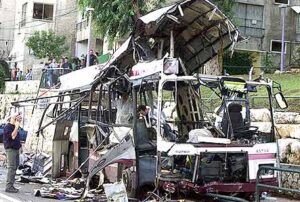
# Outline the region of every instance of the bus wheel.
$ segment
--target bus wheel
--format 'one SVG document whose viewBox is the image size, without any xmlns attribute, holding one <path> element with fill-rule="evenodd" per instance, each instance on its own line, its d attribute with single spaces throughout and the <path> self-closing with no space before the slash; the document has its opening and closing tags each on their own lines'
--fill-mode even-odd
<svg viewBox="0 0 300 202">
<path fill-rule="evenodd" d="M 131 168 L 130 168 L 123 170 L 122 175 L 122 180 L 125 185 L 128 197 L 133 198 L 135 197 L 136 193 L 136 173 L 133 168 L 132 166 Z"/>
</svg>

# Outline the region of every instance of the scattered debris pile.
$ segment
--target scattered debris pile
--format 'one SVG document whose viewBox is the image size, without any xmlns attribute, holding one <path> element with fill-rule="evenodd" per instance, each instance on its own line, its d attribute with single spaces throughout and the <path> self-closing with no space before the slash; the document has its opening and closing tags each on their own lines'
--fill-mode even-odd
<svg viewBox="0 0 300 202">
<path fill-rule="evenodd" d="M 59 182 L 52 181 L 52 183 L 46 187 L 41 187 L 43 188 L 34 190 L 34 195 L 40 197 L 57 199 L 62 200 L 73 199 L 79 199 L 81 196 L 84 189 L 85 184 L 83 179 L 77 178 L 73 180 L 66 180 Z"/>
<path fill-rule="evenodd" d="M 49 178 L 52 165 L 52 157 L 49 155 L 43 153 L 31 154 L 26 153 L 22 153 L 20 156 L 20 164 L 17 170 L 16 174 L 21 176 L 20 177 L 19 182 L 26 183 L 30 183 L 28 182 L 47 184 L 45 183 L 50 183 L 50 179 Z"/>
<path fill-rule="evenodd" d="M 0 166 L 4 167 L 5 165 L 6 167 L 6 154 L 5 153 L 1 153 L 0 156 Z"/>
<path fill-rule="evenodd" d="M 52 183 L 43 187 L 39 189 L 34 190 L 34 195 L 38 197 L 49 198 L 61 200 L 72 200 L 79 199 L 78 201 L 82 202 L 99 201 L 121 201 L 127 202 L 128 200 L 127 194 L 125 186 L 123 182 L 119 182 L 112 184 L 103 184 L 103 186 L 98 186 L 94 189 L 89 190 L 85 197 L 82 197 L 86 186 L 84 178 L 74 178 L 73 180 L 69 180 L 69 179 L 58 182 L 52 181 Z"/>
</svg>

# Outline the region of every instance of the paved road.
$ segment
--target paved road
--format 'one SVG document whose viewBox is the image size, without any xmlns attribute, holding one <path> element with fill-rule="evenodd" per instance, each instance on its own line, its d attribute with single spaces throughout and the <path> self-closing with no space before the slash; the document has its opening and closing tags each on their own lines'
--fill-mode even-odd
<svg viewBox="0 0 300 202">
<path fill-rule="evenodd" d="M 6 169 L 2 167 L 0 167 L 0 202 L 46 202 L 51 201 L 53 202 L 58 200 L 56 200 L 43 198 L 34 196 L 34 189 L 37 189 L 41 187 L 43 185 L 37 184 L 32 184 L 16 183 L 15 186 L 20 189 L 18 193 L 8 193 L 4 191 L 5 189 L 6 173 Z"/>
<path fill-rule="evenodd" d="M 46 202 L 50 201 L 51 202 L 57 201 L 59 200 L 48 199 L 34 196 L 34 189 L 39 189 L 42 185 L 40 184 L 32 184 L 16 183 L 15 186 L 20 189 L 18 193 L 8 193 L 3 190 L 5 190 L 6 180 L 6 175 L 7 171 L 5 167 L 0 166 L 0 202 Z M 0 143 L 0 152 L 1 154 L 4 150 L 3 145 L 4 144 Z"/>
</svg>

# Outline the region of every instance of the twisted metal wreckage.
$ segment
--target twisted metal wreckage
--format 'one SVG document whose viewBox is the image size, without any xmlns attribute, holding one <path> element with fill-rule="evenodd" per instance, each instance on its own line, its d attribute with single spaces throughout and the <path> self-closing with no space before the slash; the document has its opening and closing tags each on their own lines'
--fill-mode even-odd
<svg viewBox="0 0 300 202">
<path fill-rule="evenodd" d="M 48 105 L 44 112 L 37 134 L 42 135 L 47 126 L 56 123 L 53 144 L 53 158 L 52 177 L 60 177 L 62 154 L 69 155 L 69 170 L 79 169 L 88 171 L 86 187 L 83 196 L 87 195 L 92 177 L 102 172 L 109 181 L 117 181 L 122 179 L 126 186 L 128 196 L 142 199 L 147 195 L 145 190 L 156 188 L 150 197 L 158 199 L 164 192 L 169 197 L 177 198 L 203 195 L 223 198 L 234 193 L 254 193 L 257 169 L 263 165 L 275 166 L 277 162 L 277 145 L 276 147 L 272 102 L 274 87 L 278 90 L 277 98 L 281 98 L 281 105 L 285 104 L 278 85 L 269 80 L 247 81 L 239 78 L 220 76 L 211 76 L 197 74 L 206 62 L 241 39 L 238 31 L 228 19 L 215 5 L 205 0 L 188 0 L 181 3 L 159 9 L 140 18 L 137 22 L 132 33 L 125 43 L 114 53 L 110 61 L 103 66 L 92 67 L 62 76 L 60 91 L 57 102 Z M 250 108 L 247 95 L 263 87 L 267 89 L 269 107 L 272 120 L 270 130 L 264 133 L 250 123 Z M 132 107 L 128 122 L 115 123 L 117 111 L 113 103 L 124 92 L 128 93 L 132 102 Z M 216 113 L 220 118 L 213 122 L 212 117 L 205 109 L 205 100 L 201 98 L 202 88 L 212 90 L 220 99 L 220 105 Z M 172 120 L 164 119 L 164 105 L 171 97 L 174 99 L 177 118 Z M 137 105 L 145 105 L 153 111 L 148 123 L 145 117 L 140 117 Z M 276 174 L 266 172 L 262 177 L 265 182 L 272 184 L 276 183 Z M 50 123 L 42 123 L 49 109 L 53 118 Z M 241 201 L 245 200 L 231 196 L 232 199 Z M 242 115 L 243 107 L 247 111 Z"/>
</svg>

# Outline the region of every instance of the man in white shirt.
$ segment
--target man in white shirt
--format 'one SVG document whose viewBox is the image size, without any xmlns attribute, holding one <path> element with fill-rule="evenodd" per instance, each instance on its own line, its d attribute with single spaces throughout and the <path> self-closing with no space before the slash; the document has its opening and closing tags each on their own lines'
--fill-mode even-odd
<svg viewBox="0 0 300 202">
<path fill-rule="evenodd" d="M 133 116 L 133 105 L 131 101 L 127 92 L 123 92 L 122 95 L 121 99 L 116 100 L 115 104 L 117 109 L 116 120 L 115 124 L 130 124 L 132 116 Z"/>
</svg>

